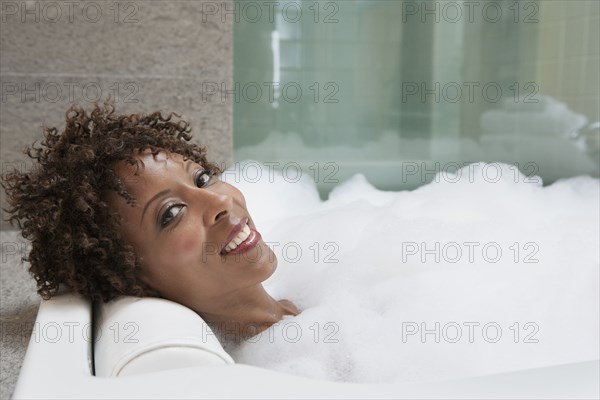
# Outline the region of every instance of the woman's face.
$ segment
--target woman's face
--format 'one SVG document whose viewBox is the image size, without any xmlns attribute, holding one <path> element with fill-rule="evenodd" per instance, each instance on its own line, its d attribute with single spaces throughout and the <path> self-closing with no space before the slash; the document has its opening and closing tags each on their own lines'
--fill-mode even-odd
<svg viewBox="0 0 600 400">
<path fill-rule="evenodd" d="M 236 292 L 256 285 L 270 277 L 277 266 L 277 258 L 260 237 L 246 207 L 244 196 L 234 187 L 204 172 L 204 167 L 177 154 L 162 152 L 154 158 L 148 150 L 137 155 L 145 164 L 135 176 L 135 168 L 123 162 L 116 165 L 115 170 L 137 202 L 136 206 L 127 205 L 123 198 L 114 193 L 110 195 L 109 202 L 123 218 L 122 228 L 126 238 L 134 247 L 142 267 L 141 279 L 167 299 L 175 301 L 201 312 L 206 312 L 235 301 Z M 245 235 L 249 237 L 228 253 L 226 246 L 245 225 L 246 220 L 250 230 L 250 236 L 246 228 L 242 229 L 242 236 L 234 238 L 239 242 Z"/>
</svg>

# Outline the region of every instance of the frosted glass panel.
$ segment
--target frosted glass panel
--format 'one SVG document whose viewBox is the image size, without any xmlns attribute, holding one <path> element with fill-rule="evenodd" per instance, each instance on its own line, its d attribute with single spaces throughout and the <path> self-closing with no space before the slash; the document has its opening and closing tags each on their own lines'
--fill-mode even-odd
<svg viewBox="0 0 600 400">
<path fill-rule="evenodd" d="M 424 1 L 346 1 L 279 1 L 271 11 L 263 5 L 260 16 L 247 4 L 264 4 L 241 1 L 236 3 L 240 19 L 234 26 L 234 154 L 235 160 L 253 159 L 278 165 L 301 165 L 310 176 L 316 176 L 321 193 L 326 193 L 333 185 L 359 172 L 380 189 L 394 190 L 414 188 L 431 180 L 436 170 L 454 171 L 456 167 L 479 161 L 510 163 L 527 175 L 538 174 L 546 184 L 563 177 L 584 174 L 599 175 L 600 126 L 599 1 L 487 1 L 465 2 Z"/>
</svg>

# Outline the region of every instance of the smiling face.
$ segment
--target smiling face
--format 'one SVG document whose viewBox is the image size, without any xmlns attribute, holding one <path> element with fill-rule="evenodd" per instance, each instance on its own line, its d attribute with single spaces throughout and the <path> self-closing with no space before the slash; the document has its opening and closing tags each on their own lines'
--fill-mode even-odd
<svg viewBox="0 0 600 400">
<path fill-rule="evenodd" d="M 122 228 L 128 242 L 133 245 L 142 267 L 141 279 L 167 299 L 180 303 L 198 311 L 210 313 L 215 310 L 236 302 L 236 293 L 258 285 L 272 275 L 277 265 L 277 259 L 271 250 L 262 240 L 246 207 L 244 196 L 234 187 L 209 174 L 204 167 L 177 154 L 163 152 L 157 153 L 156 160 L 148 150 L 136 156 L 145 163 L 135 176 L 135 167 L 122 162 L 115 165 L 115 170 L 137 202 L 135 206 L 128 205 L 124 199 L 113 192 L 108 197 L 109 204 L 122 216 Z M 238 246 L 231 251 L 234 244 L 239 242 Z"/>
</svg>

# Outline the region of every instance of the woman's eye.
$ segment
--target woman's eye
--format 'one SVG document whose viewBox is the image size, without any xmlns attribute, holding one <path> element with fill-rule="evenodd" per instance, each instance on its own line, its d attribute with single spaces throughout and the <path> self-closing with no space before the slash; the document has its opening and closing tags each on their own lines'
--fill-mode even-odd
<svg viewBox="0 0 600 400">
<path fill-rule="evenodd" d="M 161 227 L 164 227 L 171 223 L 179 213 L 180 213 L 184 206 L 182 205 L 174 205 L 170 207 L 169 207 L 166 211 L 162 216 L 160 221 Z"/>
<path fill-rule="evenodd" d="M 196 175 L 196 185 L 201 188 L 205 186 L 210 180 L 212 176 L 212 173 L 208 170 L 203 170 Z"/>
</svg>

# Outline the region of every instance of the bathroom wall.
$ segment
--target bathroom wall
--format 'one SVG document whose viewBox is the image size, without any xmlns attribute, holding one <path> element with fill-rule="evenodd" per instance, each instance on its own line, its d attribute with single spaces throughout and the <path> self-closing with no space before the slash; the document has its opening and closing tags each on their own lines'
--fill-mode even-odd
<svg viewBox="0 0 600 400">
<path fill-rule="evenodd" d="M 539 83 L 546 93 L 564 101 L 593 121 L 600 121 L 600 99 L 597 94 L 600 86 L 600 47 L 599 43 L 600 33 L 600 1 L 574 1 L 568 2 L 554 1 L 540 2 L 540 20 L 538 40 L 538 57 L 530 59 L 536 69 L 536 76 Z"/>
<path fill-rule="evenodd" d="M 230 163 L 232 155 L 232 101 L 202 95 L 211 83 L 232 81 L 232 16 L 222 17 L 217 7 L 230 7 L 230 1 L 133 1 L 121 2 L 87 1 L 74 2 L 4 1 L 0 1 L 0 79 L 2 90 L 0 114 L 0 155 L 3 173 L 13 169 L 28 170 L 32 165 L 20 150 L 42 137 L 42 125 L 63 127 L 65 111 L 73 101 L 89 109 L 95 101 L 111 96 L 115 100 L 117 112 L 148 112 L 158 110 L 182 112 L 192 123 L 195 142 L 208 146 L 210 159 L 223 164 Z M 5 193 L 1 190 L 1 206 L 6 208 Z M 4 221 L 5 215 L 2 211 L 2 229 L 11 228 Z"/>
<path fill-rule="evenodd" d="M 431 181 L 438 170 L 454 171 L 459 166 L 478 161 L 510 163 L 527 175 L 540 175 L 546 185 L 560 178 L 582 174 L 599 175 L 599 131 L 591 125 L 599 119 L 600 87 L 598 83 L 599 14 L 597 0 L 543 0 L 454 2 L 438 1 L 316 1 L 309 4 L 288 0 L 279 2 L 272 22 L 264 16 L 257 18 L 249 11 L 234 28 L 234 82 L 250 91 L 234 101 L 234 160 L 255 159 L 281 167 L 298 166 L 315 179 L 323 198 L 333 186 L 356 173 L 363 173 L 374 186 L 388 190 L 411 189 Z M 302 89 L 302 98 L 267 96 L 266 87 L 278 80 L 280 88 Z M 263 86 L 263 95 L 254 97 L 251 86 Z"/>
<path fill-rule="evenodd" d="M 587 129 L 600 119 L 600 87 L 598 83 L 600 39 L 598 32 L 600 11 L 598 2 L 589 0 L 559 1 L 542 1 L 505 2 L 503 11 L 506 17 L 497 23 L 474 24 L 467 27 L 465 61 L 465 74 L 475 78 L 480 82 L 499 82 L 508 96 L 511 112 L 507 112 L 507 103 L 487 101 L 474 102 L 471 107 L 464 107 L 461 113 L 464 133 L 493 149 L 486 154 L 497 160 L 521 165 L 532 165 L 528 172 L 540 175 L 545 183 L 550 183 L 557 179 L 582 174 L 599 175 L 600 149 L 598 128 Z M 489 126 L 493 115 L 498 126 Z M 503 107 L 504 113 L 501 120 L 500 111 Z"/>
</svg>

